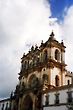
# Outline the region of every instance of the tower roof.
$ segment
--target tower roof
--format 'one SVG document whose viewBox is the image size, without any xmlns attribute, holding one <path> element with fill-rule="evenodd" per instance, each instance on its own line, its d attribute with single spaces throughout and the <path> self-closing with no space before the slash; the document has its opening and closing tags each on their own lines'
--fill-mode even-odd
<svg viewBox="0 0 73 110">
<path fill-rule="evenodd" d="M 50 35 L 49 40 L 56 40 L 54 37 L 55 35 L 53 31 L 52 31 Z"/>
</svg>

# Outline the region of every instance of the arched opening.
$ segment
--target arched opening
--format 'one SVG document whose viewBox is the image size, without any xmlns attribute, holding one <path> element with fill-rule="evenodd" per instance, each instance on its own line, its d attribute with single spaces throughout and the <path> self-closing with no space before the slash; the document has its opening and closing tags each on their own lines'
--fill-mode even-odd
<svg viewBox="0 0 73 110">
<path fill-rule="evenodd" d="M 8 110 L 8 103 L 6 103 L 6 105 L 5 110 Z"/>
<path fill-rule="evenodd" d="M 23 110 L 33 110 L 33 103 L 32 99 L 28 94 L 24 99 L 23 106 Z"/>
<path fill-rule="evenodd" d="M 36 59 L 36 65 L 38 65 L 40 61 L 40 57 L 38 56 Z"/>
<path fill-rule="evenodd" d="M 59 77 L 60 76 L 56 75 L 55 80 L 55 85 L 58 86 L 59 86 Z"/>
<path fill-rule="evenodd" d="M 29 77 L 28 86 L 32 88 L 37 87 L 39 85 L 39 81 L 35 74 L 34 74 Z"/>
<path fill-rule="evenodd" d="M 67 84 L 70 85 L 70 80 L 69 81 L 68 79 Z"/>
<path fill-rule="evenodd" d="M 36 77 L 36 75 L 34 74 L 30 76 L 28 82 L 28 84 L 30 87 L 33 82 L 33 79 L 37 78 Z"/>
<path fill-rule="evenodd" d="M 48 59 L 48 54 L 46 49 L 44 52 L 44 61 L 47 61 Z"/>
<path fill-rule="evenodd" d="M 55 59 L 59 61 L 60 59 L 60 54 L 59 50 L 56 49 L 55 52 Z"/>
<path fill-rule="evenodd" d="M 27 69 L 28 65 L 27 67 L 28 64 L 26 60 L 23 65 L 23 68 L 26 69 Z"/>
<path fill-rule="evenodd" d="M 48 75 L 47 74 L 43 74 L 43 78 L 42 76 L 43 80 L 43 82 L 48 82 Z"/>
<path fill-rule="evenodd" d="M 40 92 L 38 92 L 37 97 L 35 100 L 35 106 L 36 110 L 40 110 L 41 108 L 42 97 L 42 93 Z"/>
</svg>

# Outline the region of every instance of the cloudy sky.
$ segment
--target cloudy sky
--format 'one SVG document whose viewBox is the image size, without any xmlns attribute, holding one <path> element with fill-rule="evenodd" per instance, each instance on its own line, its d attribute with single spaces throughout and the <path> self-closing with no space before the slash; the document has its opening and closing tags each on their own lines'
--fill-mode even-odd
<svg viewBox="0 0 73 110">
<path fill-rule="evenodd" d="M 51 32 L 53 30 L 55 34 L 55 38 L 60 41 L 63 39 L 66 46 L 66 62 L 68 65 L 67 69 L 71 71 L 73 71 L 73 32 L 73 0 L 0 0 L 0 98 L 4 98 L 9 96 L 11 91 L 15 89 L 15 87 L 18 82 L 18 74 L 20 71 L 20 63 L 23 53 L 28 51 L 32 45 L 38 44 L 38 46 L 41 42 L 41 40 L 44 40 L 44 42 L 48 39 Z"/>
</svg>

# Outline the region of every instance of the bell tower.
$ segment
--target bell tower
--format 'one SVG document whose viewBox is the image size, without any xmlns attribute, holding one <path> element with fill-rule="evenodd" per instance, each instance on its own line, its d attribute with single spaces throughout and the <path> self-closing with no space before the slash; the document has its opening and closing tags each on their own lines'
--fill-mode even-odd
<svg viewBox="0 0 73 110">
<path fill-rule="evenodd" d="M 49 67 L 49 75 L 50 79 L 49 77 L 50 83 L 49 81 L 50 85 L 59 86 L 63 86 L 65 82 L 64 81 L 63 75 L 64 77 L 65 75 L 65 66 L 66 68 L 65 59 L 65 50 L 66 46 L 65 48 L 63 41 L 60 43 L 56 40 L 54 36 L 55 36 L 53 30 L 52 33 L 51 33 L 49 38 L 47 42 L 47 46 L 49 49 L 48 54 L 49 58 L 48 56 L 49 59 L 48 62 L 50 66 Z"/>
<path fill-rule="evenodd" d="M 53 37 L 55 36 L 53 30 L 52 33 L 50 35 L 48 42 L 49 42 L 50 48 L 51 53 L 50 54 L 52 59 L 56 61 L 57 62 L 64 63 L 65 65 L 65 48 L 67 47 L 64 46 L 63 39 L 61 43 L 60 43 Z"/>
</svg>

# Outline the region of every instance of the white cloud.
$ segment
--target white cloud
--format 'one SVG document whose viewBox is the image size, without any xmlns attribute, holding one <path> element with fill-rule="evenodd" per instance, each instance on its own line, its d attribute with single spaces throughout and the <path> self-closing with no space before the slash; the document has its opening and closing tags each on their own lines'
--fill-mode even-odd
<svg viewBox="0 0 73 110">
<path fill-rule="evenodd" d="M 64 20 L 61 26 L 62 31 L 62 35 L 65 42 L 67 48 L 66 49 L 66 62 L 68 65 L 68 67 L 67 68 L 72 71 L 73 71 L 73 32 L 72 34 L 73 30 L 73 6 L 71 6 L 71 7 L 66 9 L 67 12 L 66 13 L 64 17 Z"/>
<path fill-rule="evenodd" d="M 48 27 L 49 22 L 48 17 L 51 16 L 50 5 L 46 3 L 48 2 L 44 0 L 21 0 L 0 0 L 0 89 L 0 97 L 4 97 L 10 93 L 8 92 L 10 92 L 14 89 L 17 82 L 17 77 L 18 77 L 17 73 L 19 72 L 20 66 L 20 57 L 22 57 L 23 52 L 27 51 L 28 48 L 27 45 L 28 44 L 36 42 L 38 42 L 44 38 L 45 35 L 48 40 L 49 34 L 48 36 L 49 25 Z"/>
</svg>

